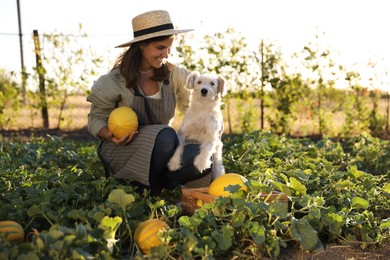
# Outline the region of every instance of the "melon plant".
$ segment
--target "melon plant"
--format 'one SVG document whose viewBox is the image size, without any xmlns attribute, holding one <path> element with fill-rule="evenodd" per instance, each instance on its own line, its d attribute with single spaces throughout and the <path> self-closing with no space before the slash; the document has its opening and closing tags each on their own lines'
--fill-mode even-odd
<svg viewBox="0 0 390 260">
<path fill-rule="evenodd" d="M 121 138 L 126 135 L 129 134 L 129 135 L 136 131 L 138 127 L 138 118 L 135 112 L 132 108 L 126 106 L 122 106 L 115 109 L 111 112 L 109 117 L 108 120 L 108 128 L 111 133 L 117 138 Z"/>
<path fill-rule="evenodd" d="M 0 259 L 209 259 L 232 259 L 238 256 L 243 259 L 281 259 L 304 254 L 310 257 L 318 256 L 324 245 L 350 242 L 365 249 L 366 254 L 388 246 L 390 222 L 389 216 L 390 200 L 389 168 L 390 142 L 366 136 L 349 139 L 342 143 L 327 139 L 314 142 L 307 139 L 293 139 L 264 131 L 224 137 L 225 168 L 249 179 L 248 192 L 240 191 L 232 196 L 216 198 L 212 203 L 206 203 L 191 216 L 184 215 L 177 203 L 181 195 L 180 188 L 164 191 L 162 198 L 150 196 L 147 189 L 142 192 L 128 181 L 115 178 L 103 178 L 102 166 L 96 152 L 99 142 L 73 141 L 53 136 L 32 139 L 28 142 L 0 142 L 0 220 L 13 220 L 22 225 L 27 235 L 22 243 L 6 242 L 7 234 L 0 234 Z M 138 224 L 149 218 L 164 219 L 171 229 L 160 233 L 162 244 L 153 248 L 148 256 L 142 256 L 135 243 L 134 232 Z M 288 211 L 283 203 L 267 203 L 260 197 L 259 193 L 277 191 L 288 195 L 289 203 Z M 230 186 L 223 188 L 232 192 L 239 190 L 240 186 L 229 181 Z"/>
</svg>

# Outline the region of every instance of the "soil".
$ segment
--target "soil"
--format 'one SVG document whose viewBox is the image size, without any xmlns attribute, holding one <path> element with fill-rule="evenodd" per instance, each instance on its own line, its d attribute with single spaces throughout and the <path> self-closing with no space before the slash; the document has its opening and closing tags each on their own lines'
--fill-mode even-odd
<svg viewBox="0 0 390 260">
<path fill-rule="evenodd" d="M 57 136 L 62 138 L 67 139 L 78 141 L 94 141 L 99 140 L 90 134 L 86 128 L 81 129 L 73 130 L 69 131 L 56 129 L 31 129 L 9 130 L 0 130 L 0 141 L 10 142 L 13 141 L 27 142 L 33 137 L 41 137 L 46 138 L 48 135 L 53 136 Z"/>
<path fill-rule="evenodd" d="M 281 252 L 282 256 L 278 259 L 285 260 L 364 260 L 390 260 L 390 245 L 388 243 L 378 248 L 372 248 L 363 250 L 357 243 L 356 245 L 352 244 L 351 245 L 345 244 L 344 245 L 330 244 L 325 247 L 324 251 L 317 253 L 312 253 L 304 251 L 301 249 L 292 248 Z"/>
<path fill-rule="evenodd" d="M 313 253 L 307 252 L 299 248 L 294 248 L 283 249 L 280 255 L 279 259 L 284 260 L 361 260 L 390 260 L 390 242 L 380 247 L 371 248 L 363 250 L 358 244 L 330 244 L 325 247 L 324 251 L 317 253 Z M 98 140 L 89 133 L 86 128 L 69 131 L 54 129 L 34 129 L 12 130 L 0 130 L 0 141 L 9 142 L 15 141 L 24 142 L 28 142 L 33 137 L 41 137 L 45 138 L 49 135 L 77 141 L 96 141 Z"/>
</svg>

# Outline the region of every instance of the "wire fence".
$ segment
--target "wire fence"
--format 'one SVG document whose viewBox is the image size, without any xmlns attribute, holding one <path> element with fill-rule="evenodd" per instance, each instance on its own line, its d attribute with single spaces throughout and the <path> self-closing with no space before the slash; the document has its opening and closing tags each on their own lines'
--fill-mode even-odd
<svg viewBox="0 0 390 260">
<path fill-rule="evenodd" d="M 49 129 L 59 129 L 69 131 L 86 128 L 87 124 L 90 105 L 86 100 L 86 96 L 82 95 L 77 95 L 69 98 L 67 103 L 61 112 L 60 105 L 49 105 L 48 111 L 49 115 Z M 1 128 L 4 130 L 38 129 L 43 129 L 43 123 L 41 110 L 31 105 L 28 100 L 25 104 L 18 109 L 8 108 L 4 110 L 4 117 L 6 117 Z"/>
</svg>

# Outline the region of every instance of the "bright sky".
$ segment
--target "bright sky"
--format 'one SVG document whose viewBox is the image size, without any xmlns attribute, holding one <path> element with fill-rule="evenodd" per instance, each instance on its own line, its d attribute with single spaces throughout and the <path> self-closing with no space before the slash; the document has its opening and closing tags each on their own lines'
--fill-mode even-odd
<svg viewBox="0 0 390 260">
<path fill-rule="evenodd" d="M 155 9 L 163 9 L 169 11 L 176 28 L 194 28 L 195 38 L 224 31 L 229 27 L 233 27 L 251 42 L 252 46 L 257 46 L 261 39 L 277 43 L 285 55 L 301 51 L 304 46 L 314 39 L 315 34 L 325 32 L 324 43 L 329 49 L 339 52 L 344 64 L 367 64 L 370 59 L 381 62 L 381 70 L 390 71 L 390 38 L 388 34 L 390 22 L 390 9 L 386 0 L 249 0 L 229 1 L 207 0 L 186 1 L 182 0 L 147 0 L 143 1 L 119 0 L 20 0 L 25 64 L 29 68 L 35 65 L 35 58 L 33 51 L 32 30 L 37 29 L 40 34 L 54 32 L 71 33 L 77 31 L 79 22 L 83 24 L 83 30 L 94 40 L 93 45 L 99 46 L 104 55 L 114 59 L 119 52 L 113 47 L 132 38 L 131 19 L 139 13 Z M 20 70 L 20 50 L 18 33 L 17 0 L 0 0 L 0 67 L 9 70 Z"/>
</svg>

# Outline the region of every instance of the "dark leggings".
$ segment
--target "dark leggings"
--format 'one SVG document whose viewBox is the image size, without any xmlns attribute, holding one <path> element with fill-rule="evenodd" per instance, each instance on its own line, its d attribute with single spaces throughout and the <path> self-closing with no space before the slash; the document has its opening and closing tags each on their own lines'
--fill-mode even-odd
<svg viewBox="0 0 390 260">
<path fill-rule="evenodd" d="M 199 144 L 190 144 L 186 145 L 183 152 L 182 167 L 176 171 L 169 171 L 167 164 L 174 153 L 179 142 L 175 130 L 171 128 L 164 128 L 157 136 L 151 158 L 151 162 L 149 176 L 150 187 L 152 195 L 157 195 L 161 192 L 162 188 L 173 189 L 180 184 L 184 184 L 189 181 L 203 177 L 211 172 L 211 168 L 200 172 L 193 164 L 194 159 L 199 153 Z"/>
</svg>

